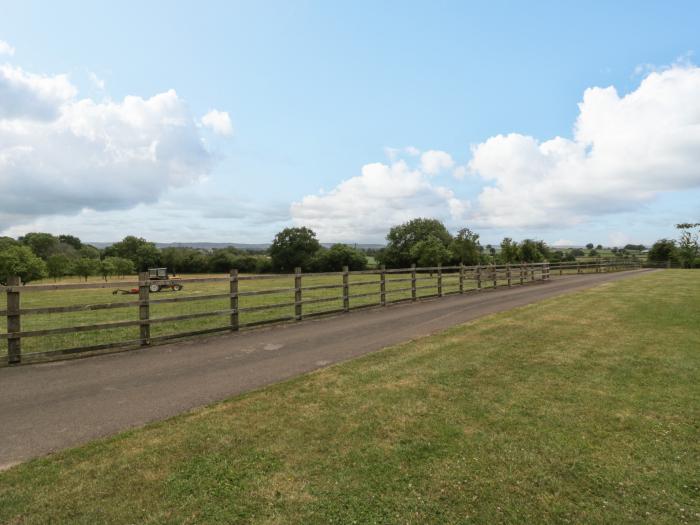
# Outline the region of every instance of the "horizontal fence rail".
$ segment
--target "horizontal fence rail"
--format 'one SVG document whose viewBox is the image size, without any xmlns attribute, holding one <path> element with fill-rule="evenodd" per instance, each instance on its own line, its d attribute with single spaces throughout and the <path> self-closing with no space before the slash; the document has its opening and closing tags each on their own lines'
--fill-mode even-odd
<svg viewBox="0 0 700 525">
<path fill-rule="evenodd" d="M 138 281 L 95 283 L 23 285 L 18 277 L 11 277 L 0 290 L 6 294 L 6 309 L 0 311 L 0 317 L 6 317 L 6 332 L 0 332 L 0 342 L 6 345 L 8 365 L 89 352 L 147 346 L 155 342 L 226 331 L 234 332 L 244 328 L 303 319 L 323 315 L 346 313 L 351 310 L 480 291 L 547 281 L 553 276 L 640 269 L 640 262 L 632 260 L 603 260 L 581 263 L 533 263 L 475 266 L 444 266 L 370 270 L 317 273 L 302 273 L 298 267 L 293 274 L 240 275 L 235 268 L 225 277 L 199 277 L 178 279 L 177 283 L 195 289 L 188 295 L 169 296 L 150 292 L 150 285 L 164 282 L 150 279 L 147 273 L 140 273 Z M 77 298 L 72 293 L 82 294 L 109 288 L 121 290 L 132 296 L 131 300 L 109 293 L 113 301 L 90 304 L 42 305 L 39 299 L 53 293 L 72 300 Z M 117 340 L 103 338 L 83 339 L 90 344 L 78 344 L 56 349 L 54 344 L 36 345 L 35 339 L 57 336 L 80 342 L 80 334 L 99 331 L 113 333 Z M 101 315 L 100 322 L 80 322 L 89 314 Z M 25 296 L 36 306 L 22 307 L 20 298 Z M 164 325 L 171 326 L 170 331 L 151 333 Z M 23 354 L 23 341 L 33 347 Z M 204 306 L 197 311 L 185 310 L 199 304 Z"/>
</svg>

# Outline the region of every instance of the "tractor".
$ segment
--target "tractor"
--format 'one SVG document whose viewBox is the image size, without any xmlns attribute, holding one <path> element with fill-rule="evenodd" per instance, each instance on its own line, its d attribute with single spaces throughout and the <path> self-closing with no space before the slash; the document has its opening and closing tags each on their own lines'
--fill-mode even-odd
<svg viewBox="0 0 700 525">
<path fill-rule="evenodd" d="M 166 290 L 179 291 L 183 289 L 183 285 L 176 281 L 179 279 L 169 276 L 167 268 L 149 268 L 148 271 L 150 284 L 149 285 L 149 292 L 154 293 Z M 139 288 L 133 288 L 128 290 L 121 289 L 117 289 L 112 292 L 114 294 L 139 294 Z"/>
<path fill-rule="evenodd" d="M 170 289 L 174 291 L 182 291 L 183 285 L 177 282 L 177 278 L 173 278 L 168 275 L 167 268 L 149 268 L 148 270 L 150 283 L 149 288 L 150 292 L 154 293 L 166 289 Z M 152 282 L 154 281 L 161 281 L 159 282 Z"/>
</svg>

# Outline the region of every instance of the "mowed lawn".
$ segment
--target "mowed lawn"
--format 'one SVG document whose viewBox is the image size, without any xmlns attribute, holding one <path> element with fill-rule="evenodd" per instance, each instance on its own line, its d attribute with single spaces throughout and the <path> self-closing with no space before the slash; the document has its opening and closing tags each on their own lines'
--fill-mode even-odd
<svg viewBox="0 0 700 525">
<path fill-rule="evenodd" d="M 411 342 L 155 424 L 0 472 L 0 523 L 8 523 L 588 523 L 697 523 L 700 519 L 700 271 L 671 270 L 641 275 L 478 320 L 430 337 Z"/>
</svg>

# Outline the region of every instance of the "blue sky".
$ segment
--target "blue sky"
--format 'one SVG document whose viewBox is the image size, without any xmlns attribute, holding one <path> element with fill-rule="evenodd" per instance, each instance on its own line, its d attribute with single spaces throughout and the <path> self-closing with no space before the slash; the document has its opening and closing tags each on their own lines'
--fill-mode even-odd
<svg viewBox="0 0 700 525">
<path fill-rule="evenodd" d="M 551 194 L 563 207 L 548 201 L 523 211 L 514 204 L 514 185 L 557 179 L 559 172 L 533 173 L 520 180 L 492 159 L 515 155 L 514 165 L 539 163 L 511 142 L 491 145 L 491 161 L 474 162 L 476 148 L 495 136 L 516 133 L 543 143 L 557 136 L 570 139 L 587 88 L 615 86 L 620 98 L 639 89 L 645 78 L 673 70 L 689 75 L 695 71 L 694 52 L 700 48 L 698 2 L 589 2 L 581 5 L 559 2 L 206 2 L 93 2 L 25 2 L 0 2 L 0 38 L 15 50 L 0 57 L 13 70 L 52 78 L 63 74 L 76 92 L 57 101 L 58 106 L 88 100 L 105 108 L 133 96 L 147 99 L 174 89 L 177 98 L 156 112 L 175 111 L 196 123 L 187 132 L 190 141 L 150 125 L 131 129 L 128 134 L 155 132 L 158 145 L 173 143 L 164 150 L 186 150 L 187 174 L 172 175 L 167 152 L 158 151 L 159 164 L 151 174 L 147 165 L 120 164 L 104 171 L 99 159 L 80 175 L 85 194 L 68 180 L 58 193 L 51 181 L 76 177 L 67 160 L 48 156 L 45 164 L 60 165 L 41 176 L 0 165 L 0 186 L 32 189 L 41 205 L 25 213 L 12 211 L 18 197 L 3 204 L 11 211 L 0 217 L 0 230 L 15 236 L 30 230 L 70 231 L 90 240 L 113 240 L 132 233 L 163 241 L 215 241 L 266 242 L 283 226 L 304 223 L 316 228 L 322 241 L 379 241 L 394 222 L 419 214 L 436 214 L 453 229 L 466 225 L 480 232 L 485 242 L 497 242 L 505 235 L 575 243 L 648 242 L 674 234 L 674 222 L 700 220 L 700 174 L 693 172 L 691 153 L 668 186 L 659 167 L 618 166 L 623 153 L 606 164 L 617 166 L 590 177 L 591 186 L 622 173 L 627 179 L 576 200 L 570 193 L 586 185 L 586 173 L 581 174 L 567 195 Z M 218 134 L 200 118 L 212 109 L 228 113 L 234 132 Z M 429 151 L 447 152 L 449 158 L 435 174 L 420 168 L 421 155 Z M 37 152 L 58 135 L 33 129 Z M 509 186 L 494 200 L 479 201 L 485 187 Z M 99 156 L 105 145 L 91 149 L 81 144 L 75 155 Z M 602 131 L 599 124 L 592 143 L 617 132 Z M 672 124 L 664 139 L 679 135 L 679 124 Z M 14 134 L 5 143 L 27 148 Z M 589 112 L 598 114 L 603 103 L 593 101 Z M 122 194 L 118 182 L 139 196 Z M 198 152 L 196 140 L 204 141 L 206 153 Z M 690 89 L 690 104 L 700 103 Z M 650 140 L 647 134 L 627 140 Z M 643 177 L 639 185 L 628 178 Z M 645 93 L 656 96 L 652 85 Z M 82 121 L 76 110 L 73 122 Z"/>
</svg>

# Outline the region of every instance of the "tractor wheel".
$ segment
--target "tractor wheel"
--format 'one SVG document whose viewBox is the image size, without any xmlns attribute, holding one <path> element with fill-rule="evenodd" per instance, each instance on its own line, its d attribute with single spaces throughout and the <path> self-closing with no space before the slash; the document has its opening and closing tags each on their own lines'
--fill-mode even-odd
<svg viewBox="0 0 700 525">
<path fill-rule="evenodd" d="M 183 285 L 177 284 L 176 284 L 172 286 L 172 289 L 175 291 L 179 291 L 183 289 Z"/>
<path fill-rule="evenodd" d="M 160 285 L 156 284 L 150 284 L 149 288 L 150 292 L 154 293 L 159 292 L 161 288 Z"/>
</svg>

